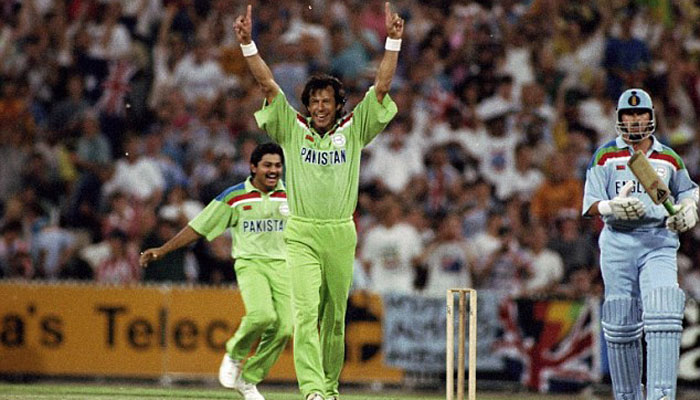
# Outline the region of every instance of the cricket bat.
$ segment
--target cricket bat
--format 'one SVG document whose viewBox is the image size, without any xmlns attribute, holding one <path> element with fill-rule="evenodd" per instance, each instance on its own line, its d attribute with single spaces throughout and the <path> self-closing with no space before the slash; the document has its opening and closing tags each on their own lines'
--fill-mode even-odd
<svg viewBox="0 0 700 400">
<path fill-rule="evenodd" d="M 628 162 L 628 166 L 634 175 L 647 192 L 654 204 L 662 204 L 670 215 L 674 215 L 676 212 L 670 198 L 671 193 L 668 187 L 658 175 L 643 152 L 637 149 Z"/>
</svg>

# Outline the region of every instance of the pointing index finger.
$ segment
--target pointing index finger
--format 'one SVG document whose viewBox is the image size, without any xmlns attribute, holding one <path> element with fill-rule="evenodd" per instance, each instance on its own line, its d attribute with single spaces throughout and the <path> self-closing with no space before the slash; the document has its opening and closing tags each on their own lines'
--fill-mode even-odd
<svg viewBox="0 0 700 400">
<path fill-rule="evenodd" d="M 252 18 L 252 5 L 249 4 L 247 7 L 246 15 L 246 19 L 249 20 Z"/>
</svg>

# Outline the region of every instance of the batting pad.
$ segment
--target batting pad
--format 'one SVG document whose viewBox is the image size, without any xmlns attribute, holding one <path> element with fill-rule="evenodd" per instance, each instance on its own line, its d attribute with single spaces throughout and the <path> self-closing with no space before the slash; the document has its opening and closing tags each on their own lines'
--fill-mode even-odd
<svg viewBox="0 0 700 400">
<path fill-rule="evenodd" d="M 643 329 L 641 303 L 638 298 L 626 297 L 610 297 L 604 303 L 602 309 L 602 325 L 607 345 L 611 379 L 616 400 L 643 400 L 641 382 L 643 361 L 641 340 Z"/>
<path fill-rule="evenodd" d="M 654 400 L 660 399 L 675 400 L 676 396 L 676 385 L 678 370 L 679 352 L 682 329 L 682 321 L 685 303 L 685 296 L 682 290 L 676 287 L 662 287 L 652 290 L 645 298 L 645 308 L 643 316 L 647 347 L 647 378 L 648 398 Z"/>
</svg>

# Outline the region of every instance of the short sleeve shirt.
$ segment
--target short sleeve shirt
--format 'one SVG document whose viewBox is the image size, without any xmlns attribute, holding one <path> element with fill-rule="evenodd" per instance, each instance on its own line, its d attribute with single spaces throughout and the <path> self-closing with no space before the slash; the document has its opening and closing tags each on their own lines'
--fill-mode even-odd
<svg viewBox="0 0 700 400">
<path fill-rule="evenodd" d="M 311 119 L 301 115 L 290 106 L 285 95 L 280 91 L 270 104 L 265 103 L 262 109 L 254 114 L 259 127 L 264 130 L 284 149 L 286 166 L 286 182 L 288 189 L 291 215 L 319 220 L 338 220 L 350 218 L 355 210 L 358 194 L 360 159 L 362 149 L 372 141 L 386 126 L 397 113 L 396 105 L 387 94 L 380 103 L 372 86 L 350 114 L 339 119 L 334 127 L 322 136 L 311 126 Z"/>
<path fill-rule="evenodd" d="M 233 259 L 262 259 L 285 260 L 285 247 L 283 239 L 283 232 L 289 212 L 284 184 L 280 181 L 275 189 L 267 193 L 263 193 L 252 185 L 250 178 L 245 181 L 227 189 L 214 199 L 189 223 L 190 227 L 210 241 L 217 237 L 230 228 L 233 238 L 232 255 Z"/>
</svg>

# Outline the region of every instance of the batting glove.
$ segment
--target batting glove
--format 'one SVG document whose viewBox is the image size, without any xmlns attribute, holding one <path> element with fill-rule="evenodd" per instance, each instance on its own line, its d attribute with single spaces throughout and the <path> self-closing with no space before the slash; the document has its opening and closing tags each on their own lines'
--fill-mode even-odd
<svg viewBox="0 0 700 400">
<path fill-rule="evenodd" d="M 690 198 L 687 198 L 682 200 L 680 205 L 673 205 L 677 212 L 672 216 L 668 217 L 666 221 L 666 227 L 671 231 L 678 233 L 684 232 L 694 227 L 698 221 L 697 206 L 694 200 Z"/>
<path fill-rule="evenodd" d="M 634 186 L 634 181 L 628 181 L 622 188 L 618 196 L 617 196 L 611 200 L 600 201 L 598 204 L 598 210 L 601 215 L 614 215 L 616 219 L 627 220 L 636 220 L 645 215 L 645 209 L 643 203 L 637 197 L 628 197 L 629 193 Z"/>
</svg>

